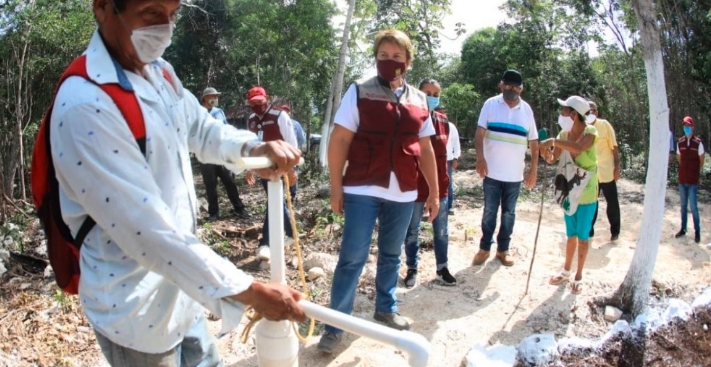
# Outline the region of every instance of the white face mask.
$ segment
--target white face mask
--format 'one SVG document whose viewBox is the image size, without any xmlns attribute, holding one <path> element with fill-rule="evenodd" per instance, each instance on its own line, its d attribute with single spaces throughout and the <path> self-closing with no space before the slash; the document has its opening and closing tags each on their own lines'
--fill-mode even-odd
<svg viewBox="0 0 711 367">
<path fill-rule="evenodd" d="M 150 63 L 156 60 L 162 56 L 166 48 L 170 46 L 173 33 L 174 24 L 172 22 L 166 24 L 144 27 L 133 30 L 131 34 L 131 40 L 134 47 L 141 62 L 146 63 Z"/>
<path fill-rule="evenodd" d="M 558 123 L 562 129 L 562 131 L 566 131 L 567 132 L 571 130 L 574 124 L 574 122 L 571 117 L 559 115 L 558 118 Z"/>
</svg>

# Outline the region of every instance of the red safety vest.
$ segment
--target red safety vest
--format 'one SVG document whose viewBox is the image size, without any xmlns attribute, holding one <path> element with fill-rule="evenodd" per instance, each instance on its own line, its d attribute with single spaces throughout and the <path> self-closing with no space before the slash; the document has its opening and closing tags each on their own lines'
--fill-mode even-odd
<svg viewBox="0 0 711 367">
<path fill-rule="evenodd" d="M 685 136 L 678 139 L 678 148 L 680 156 L 680 166 L 678 172 L 678 181 L 682 184 L 699 184 L 700 168 L 700 164 L 699 147 L 701 143 L 700 137 L 696 136 L 692 136 L 690 139 Z M 687 144 L 687 140 L 689 140 L 688 147 Z"/>
<path fill-rule="evenodd" d="M 435 135 L 431 136 L 431 142 L 436 158 L 437 177 L 439 189 L 439 198 L 442 199 L 448 197 L 448 188 L 450 177 L 448 176 L 447 163 L 447 144 L 449 137 L 449 122 L 446 116 L 439 112 L 433 111 L 431 115 L 435 131 Z M 418 193 L 417 202 L 425 202 L 429 196 L 429 187 L 424 177 L 420 171 L 418 182 Z"/>
<path fill-rule="evenodd" d="M 343 181 L 344 186 L 376 185 L 385 188 L 389 187 L 391 171 L 395 173 L 401 191 L 412 191 L 417 189 L 418 161 L 420 155 L 419 132 L 429 115 L 425 94 L 406 84 L 403 92 L 399 98 L 393 93 L 388 83 L 376 76 L 361 83 L 356 83 L 358 99 L 359 126 L 349 148 L 348 157 L 348 164 Z"/>
<path fill-rule="evenodd" d="M 279 140 L 284 140 L 279 127 L 278 121 L 279 115 L 283 112 L 275 108 L 270 107 L 263 117 L 260 117 L 253 113 L 248 122 L 248 127 L 250 131 L 256 134 L 262 133 L 261 137 L 263 142 Z"/>
</svg>

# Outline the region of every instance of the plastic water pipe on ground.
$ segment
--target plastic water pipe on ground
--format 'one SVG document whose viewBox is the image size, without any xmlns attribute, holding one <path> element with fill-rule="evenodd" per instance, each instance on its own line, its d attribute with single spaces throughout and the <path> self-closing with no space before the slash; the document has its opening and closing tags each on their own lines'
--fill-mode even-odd
<svg viewBox="0 0 711 367">
<path fill-rule="evenodd" d="M 300 302 L 307 316 L 314 319 L 354 334 L 373 339 L 382 343 L 391 345 L 409 354 L 409 364 L 413 367 L 427 367 L 430 351 L 430 344 L 422 335 L 407 331 L 397 330 L 333 310 L 304 300 Z M 298 367 L 298 359 L 299 343 L 290 321 L 282 321 L 276 322 L 262 319 L 255 328 L 257 353 L 260 367 Z M 267 186 L 269 215 L 268 214 L 271 258 L 270 264 L 271 282 L 286 283 L 285 263 L 283 203 L 284 191 L 282 180 L 268 182 Z M 242 159 L 239 165 L 246 169 L 257 169 L 270 167 L 272 164 L 267 157 L 251 157 Z"/>
</svg>

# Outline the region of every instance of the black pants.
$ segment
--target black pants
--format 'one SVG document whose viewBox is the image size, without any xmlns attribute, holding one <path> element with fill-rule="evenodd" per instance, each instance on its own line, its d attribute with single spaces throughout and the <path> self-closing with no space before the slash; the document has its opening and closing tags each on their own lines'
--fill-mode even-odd
<svg viewBox="0 0 711 367">
<path fill-rule="evenodd" d="M 614 180 L 607 183 L 599 183 L 599 189 L 603 194 L 607 203 L 607 215 L 610 225 L 611 235 L 615 236 L 620 234 L 620 210 L 616 183 Z M 594 227 L 598 213 L 598 209 L 596 209 L 593 219 L 593 229 Z"/>
<path fill-rule="evenodd" d="M 205 187 L 208 204 L 208 214 L 211 216 L 219 216 L 219 210 L 217 188 L 217 179 L 219 178 L 223 183 L 229 199 L 236 211 L 245 207 L 239 196 L 239 193 L 236 185 L 230 175 L 230 171 L 219 165 L 207 164 L 201 164 L 201 171 Z"/>
</svg>

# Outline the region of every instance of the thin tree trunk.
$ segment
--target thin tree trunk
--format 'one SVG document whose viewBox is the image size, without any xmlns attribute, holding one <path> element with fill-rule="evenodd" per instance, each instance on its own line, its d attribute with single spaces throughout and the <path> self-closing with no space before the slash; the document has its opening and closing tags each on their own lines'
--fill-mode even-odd
<svg viewBox="0 0 711 367">
<path fill-rule="evenodd" d="M 348 54 L 348 48 L 351 22 L 355 8 L 355 0 L 349 0 L 349 4 L 345 21 L 341 46 L 335 79 L 327 105 L 326 114 L 324 120 L 324 125 L 322 129 L 322 139 L 320 147 L 320 158 L 323 168 L 328 165 L 326 154 L 329 138 L 328 134 L 334 113 L 339 106 L 343 87 L 343 82 L 345 71 L 345 60 Z"/>
<path fill-rule="evenodd" d="M 646 179 L 644 207 L 639 236 L 631 265 L 622 284 L 616 292 L 611 301 L 635 317 L 643 312 L 646 308 L 661 235 L 666 189 L 666 175 L 668 162 L 666 149 L 654 149 L 649 152 L 649 168 Z M 650 146 L 660 147 L 668 145 L 668 136 L 669 114 L 659 30 L 657 25 L 655 7 L 652 0 L 633 0 L 632 4 L 638 20 L 647 78 L 650 114 Z"/>
</svg>

